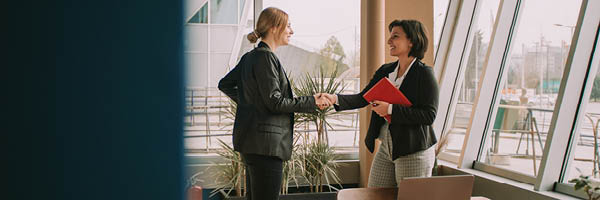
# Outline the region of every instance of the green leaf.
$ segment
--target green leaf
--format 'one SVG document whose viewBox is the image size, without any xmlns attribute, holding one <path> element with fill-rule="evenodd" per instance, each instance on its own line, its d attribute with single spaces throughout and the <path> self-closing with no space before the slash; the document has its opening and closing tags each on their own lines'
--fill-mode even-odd
<svg viewBox="0 0 600 200">
<path fill-rule="evenodd" d="M 576 189 L 574 190 L 578 190 L 586 186 L 588 184 L 585 184 L 585 183 L 581 181 L 577 181 L 575 184 L 574 188 Z"/>
</svg>

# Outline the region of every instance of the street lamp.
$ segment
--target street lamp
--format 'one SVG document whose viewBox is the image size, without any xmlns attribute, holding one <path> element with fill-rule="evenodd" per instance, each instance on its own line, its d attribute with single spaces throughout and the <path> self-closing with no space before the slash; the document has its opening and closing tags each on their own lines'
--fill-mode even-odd
<svg viewBox="0 0 600 200">
<path fill-rule="evenodd" d="M 556 24 L 553 25 L 559 27 L 569 28 L 570 32 L 570 39 L 573 40 L 574 29 L 576 26 L 569 25 L 565 25 L 556 23 Z M 565 64 L 566 66 L 566 60 L 564 56 L 563 55 L 563 49 L 565 46 L 565 44 L 564 39 L 561 43 L 560 50 L 561 48 L 561 63 L 563 66 L 563 68 Z"/>
<path fill-rule="evenodd" d="M 561 27 L 569 28 L 570 29 L 571 37 L 572 39 L 573 35 L 574 29 L 576 26 L 566 25 L 556 23 L 555 25 L 554 23 L 554 26 Z"/>
</svg>

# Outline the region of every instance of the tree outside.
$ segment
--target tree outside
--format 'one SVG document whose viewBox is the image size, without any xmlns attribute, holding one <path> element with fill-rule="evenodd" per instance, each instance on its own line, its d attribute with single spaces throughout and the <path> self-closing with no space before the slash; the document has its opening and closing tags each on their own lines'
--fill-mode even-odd
<svg viewBox="0 0 600 200">
<path fill-rule="evenodd" d="M 333 74 L 337 67 L 337 72 L 343 72 L 349 69 L 348 65 L 343 63 L 343 62 L 346 57 L 343 47 L 335 36 L 331 36 L 327 41 L 324 46 L 320 49 L 318 53 L 323 57 L 320 63 L 321 67 L 324 69 L 323 74 Z M 318 66 L 314 69 L 320 70 Z"/>
</svg>

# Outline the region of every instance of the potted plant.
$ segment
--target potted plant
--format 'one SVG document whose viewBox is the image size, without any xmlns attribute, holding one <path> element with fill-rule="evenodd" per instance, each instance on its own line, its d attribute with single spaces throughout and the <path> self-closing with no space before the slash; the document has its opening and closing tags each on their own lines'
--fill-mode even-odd
<svg viewBox="0 0 600 200">
<path fill-rule="evenodd" d="M 299 96 L 312 96 L 318 93 L 325 93 L 334 94 L 342 92 L 344 89 L 344 85 L 336 79 L 338 75 L 337 66 L 331 74 L 326 74 L 324 67 L 320 67 L 319 72 L 315 75 L 311 75 L 310 73 L 306 73 L 297 83 L 292 79 L 292 86 L 294 93 Z M 308 125 L 308 123 L 314 123 L 317 133 L 317 139 L 318 143 L 324 143 L 328 144 L 327 127 L 331 127 L 327 120 L 328 116 L 332 115 L 337 113 L 332 106 L 323 110 L 317 109 L 317 113 L 295 113 L 295 119 L 296 125 Z"/>
<path fill-rule="evenodd" d="M 333 161 L 338 159 L 339 157 L 331 147 L 324 143 L 320 143 L 316 141 L 312 141 L 302 145 L 302 152 L 300 153 L 301 171 L 301 176 L 306 179 L 309 184 L 310 190 L 312 192 L 324 192 L 323 186 L 326 186 L 330 189 L 338 190 L 330 184 L 333 182 L 340 184 L 341 181 L 337 173 L 338 163 Z"/>
<path fill-rule="evenodd" d="M 216 171 L 215 178 L 216 176 L 215 184 L 215 188 L 212 193 L 211 196 L 215 195 L 217 193 L 221 193 L 224 197 L 228 198 L 231 196 L 236 196 L 238 197 L 245 196 L 245 185 L 246 181 L 245 170 L 244 165 L 242 161 L 241 155 L 237 152 L 230 146 L 224 142 L 222 140 L 218 139 L 219 144 L 222 149 L 216 153 L 227 161 L 223 163 L 213 163 L 214 167 L 220 168 Z"/>
<path fill-rule="evenodd" d="M 308 127 L 312 123 L 316 128 L 316 140 L 311 140 L 309 134 L 297 134 L 295 138 L 302 138 L 303 143 L 298 145 L 300 151 L 297 158 L 299 163 L 301 176 L 308 182 L 311 192 L 323 192 L 323 186 L 327 186 L 331 189 L 336 189 L 330 184 L 333 182 L 340 184 L 340 180 L 337 171 L 338 163 L 334 162 L 338 157 L 333 148 L 328 145 L 327 128 L 333 128 L 327 120 L 329 116 L 338 113 L 331 107 L 322 110 L 317 109 L 316 113 L 295 113 L 295 119 L 296 125 Z M 330 74 L 326 73 L 325 67 L 321 66 L 317 74 L 314 75 L 307 73 L 297 82 L 293 84 L 294 93 L 299 96 L 311 96 L 318 93 L 327 93 L 332 94 L 341 93 L 344 89 L 343 83 L 337 80 L 337 66 Z"/>
<path fill-rule="evenodd" d="M 288 188 L 292 183 L 299 187 L 299 183 L 305 180 L 308 184 L 311 192 L 324 192 L 323 185 L 331 189 L 336 189 L 330 184 L 341 182 L 337 173 L 338 163 L 333 161 L 339 158 L 335 153 L 332 147 L 328 146 L 327 127 L 333 127 L 327 122 L 327 117 L 336 113 L 332 107 L 322 110 L 317 109 L 316 113 L 295 113 L 295 119 L 296 127 L 304 125 L 314 124 L 317 129 L 316 141 L 312 141 L 309 135 L 295 133 L 294 146 L 291 160 L 284 162 L 281 193 L 284 200 L 289 192 Z M 218 168 L 216 185 L 212 195 L 219 193 L 228 199 L 244 199 L 245 177 L 243 163 L 239 154 L 223 141 L 219 140 L 222 150 L 217 153 L 228 161 L 214 166 Z M 342 92 L 344 88 L 341 82 L 336 81 L 337 75 L 337 67 L 330 75 L 325 73 L 323 67 L 321 67 L 319 73 L 314 76 L 308 73 L 296 84 L 292 81 L 294 93 L 299 96 L 311 96 L 317 93 L 338 93 Z M 235 118 L 236 103 L 230 100 L 228 108 L 225 109 L 225 117 L 232 120 Z M 328 195 L 335 198 L 335 195 Z M 323 197 L 314 197 L 318 199 Z"/>
<path fill-rule="evenodd" d="M 578 178 L 576 178 L 569 180 L 569 183 L 574 183 L 574 189 L 577 190 L 583 189 L 584 191 L 588 196 L 588 200 L 599 200 L 600 198 L 600 194 L 596 193 L 600 190 L 600 179 L 589 176 L 580 175 Z M 577 170 L 581 173 L 581 172 L 578 168 Z"/>
<path fill-rule="evenodd" d="M 205 172 L 199 172 L 194 174 L 187 180 L 187 187 L 186 185 L 187 191 L 187 200 L 201 200 L 203 196 L 203 190 L 201 186 L 197 185 L 197 183 L 202 182 L 204 182 L 198 177 L 204 173 Z"/>
</svg>

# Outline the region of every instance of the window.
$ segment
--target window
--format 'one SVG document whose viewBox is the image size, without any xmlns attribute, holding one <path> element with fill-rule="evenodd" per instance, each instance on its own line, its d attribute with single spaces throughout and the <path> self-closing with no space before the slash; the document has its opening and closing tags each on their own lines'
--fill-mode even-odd
<svg viewBox="0 0 600 200">
<path fill-rule="evenodd" d="M 437 50 L 442 31 L 443 30 L 445 21 L 448 9 L 449 1 L 451 0 L 434 0 L 434 40 L 433 38 L 434 46 L 434 50 Z"/>
<path fill-rule="evenodd" d="M 359 81 L 360 63 L 360 0 L 329 0 L 325 1 L 317 0 L 289 1 L 263 0 L 263 7 L 277 7 L 288 13 L 291 26 L 294 32 L 289 45 L 278 48 L 275 52 L 291 80 L 297 80 L 307 73 L 316 73 L 321 65 L 330 72 L 338 65 L 338 80 L 342 80 L 346 86 L 344 93 L 357 93 L 361 90 Z M 349 110 L 327 117 L 331 127 L 327 128 L 328 139 L 329 145 L 335 147 L 337 151 L 349 151 L 354 152 L 358 151 L 359 132 L 358 121 L 358 110 Z M 297 131 L 311 136 L 316 135 L 316 128 L 312 123 L 307 126 L 297 127 Z M 344 9 L 339 9 L 342 4 Z"/>
<path fill-rule="evenodd" d="M 579 138 L 575 138 L 574 158 L 571 162 L 568 176 L 563 180 L 566 182 L 581 175 L 592 175 L 597 178 L 599 177 L 598 165 L 593 164 L 598 162 L 598 158 L 594 158 L 594 146 L 598 144 L 599 141 L 597 140 L 600 128 L 598 124 L 600 123 L 600 77 L 597 73 L 594 79 L 590 98 L 584 114 L 584 118 L 580 119 Z"/>
<path fill-rule="evenodd" d="M 452 125 L 446 136 L 441 136 L 447 138 L 448 143 L 443 152 L 451 154 L 455 156 L 459 156 L 462 149 L 465 134 L 471 115 L 475 98 L 477 92 L 483 66 L 489 45 L 493 27 L 500 1 L 495 0 L 491 1 L 479 1 L 480 5 L 479 14 L 474 24 L 471 28 L 471 44 L 467 62 L 466 63 L 463 82 L 459 82 L 460 86 L 454 114 L 452 117 Z"/>
<path fill-rule="evenodd" d="M 483 151 L 479 161 L 493 166 L 533 177 L 537 176 L 547 133 L 550 126 L 559 87 L 565 63 L 565 59 L 568 54 L 572 33 L 565 31 L 564 27 L 571 27 L 575 25 L 582 1 L 566 1 L 554 0 L 550 1 L 536 0 L 527 0 L 521 5 L 522 13 L 519 17 L 519 25 L 512 38 L 509 57 L 505 61 L 506 76 L 500 84 L 496 100 L 498 104 L 496 116 L 492 117 L 493 128 L 486 135 Z"/>
<path fill-rule="evenodd" d="M 208 5 L 206 2 L 190 19 L 188 22 L 189 23 L 200 23 L 204 24 L 208 23 L 208 15 L 207 11 L 208 9 Z"/>
<path fill-rule="evenodd" d="M 238 15 L 239 11 L 238 6 L 238 0 L 210 0 L 211 7 L 210 10 L 211 17 L 210 21 L 214 24 L 237 24 L 238 20 Z"/>
<path fill-rule="evenodd" d="M 220 147 L 217 138 L 231 145 L 232 116 L 229 112 L 229 100 L 217 89 L 218 81 L 235 65 L 242 55 L 253 48 L 255 44 L 250 44 L 245 36 L 254 29 L 254 1 L 242 0 L 186 0 L 188 13 L 185 29 L 186 83 L 187 116 L 185 120 L 185 147 L 188 152 L 209 153 Z M 360 0 L 308 1 L 284 1 L 262 0 L 263 8 L 274 6 L 288 13 L 294 34 L 291 39 L 291 44 L 279 48 L 275 51 L 285 69 L 288 76 L 293 80 L 302 77 L 308 72 L 316 73 L 320 66 L 338 66 L 338 76 L 346 86 L 345 93 L 356 93 L 361 89 L 359 85 L 360 17 Z M 328 131 L 329 144 L 342 151 L 354 152 L 358 150 L 359 133 L 358 126 L 358 110 L 341 112 L 330 117 Z M 312 135 L 316 129 L 314 125 L 310 125 L 298 127 L 294 130 Z M 346 5 L 345 9 L 339 9 L 340 4 Z"/>
<path fill-rule="evenodd" d="M 229 101 L 217 88 L 218 81 L 227 73 L 236 62 L 247 33 L 253 28 L 252 14 L 254 1 L 240 0 L 185 0 L 186 19 L 184 29 L 185 36 L 184 49 L 186 64 L 186 116 L 184 120 L 185 124 L 185 147 L 188 152 L 210 152 L 215 149 L 220 148 L 216 139 L 231 141 L 230 132 L 231 128 L 227 128 L 232 122 L 227 112 Z"/>
</svg>

